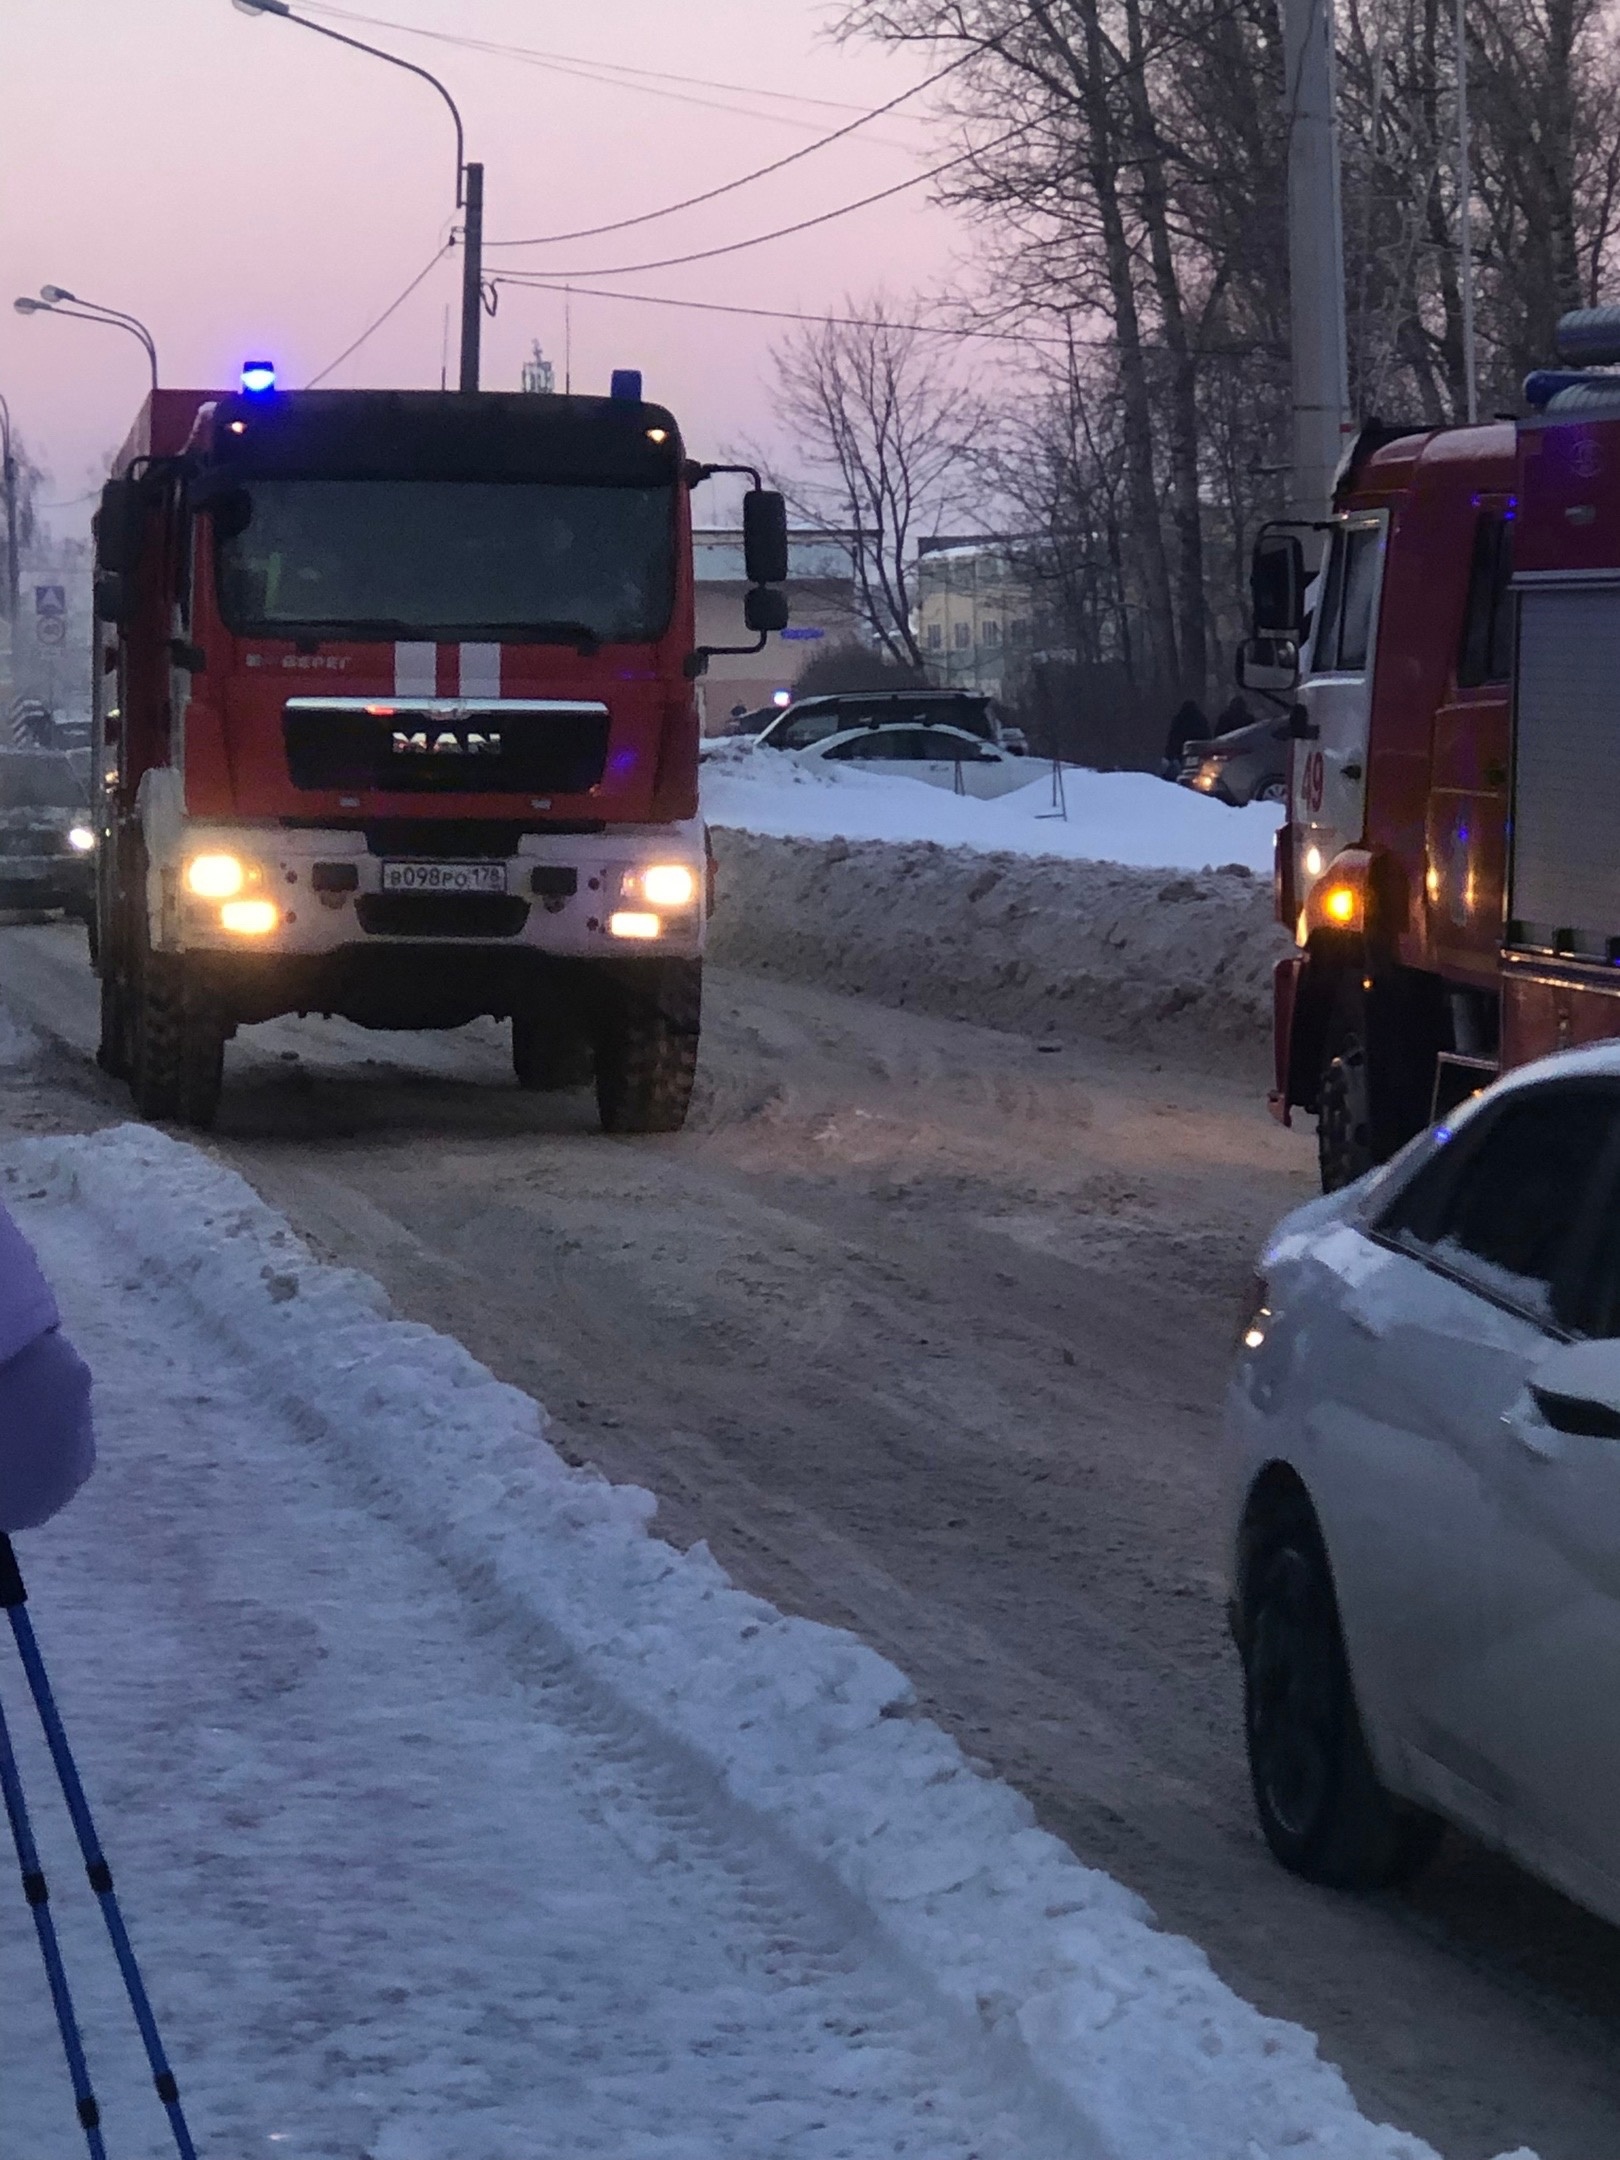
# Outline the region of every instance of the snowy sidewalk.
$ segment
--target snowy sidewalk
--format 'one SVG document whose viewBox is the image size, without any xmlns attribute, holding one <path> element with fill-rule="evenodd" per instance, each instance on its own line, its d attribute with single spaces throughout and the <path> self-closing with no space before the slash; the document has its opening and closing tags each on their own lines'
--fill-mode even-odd
<svg viewBox="0 0 1620 2160">
<path fill-rule="evenodd" d="M 234 1174 L 148 1128 L 88 1138 L 16 1143 L 4 1154 L 4 1195 L 38 1246 L 97 1379 L 103 1462 L 85 1496 L 53 1527 L 18 1541 L 35 1619 L 206 2160 L 556 2160 L 595 2153 L 621 2160 L 967 2160 L 1422 2160 L 1426 2146 L 1363 2121 L 1308 2036 L 1236 2001 L 1190 1945 L 1151 1930 L 1139 1902 L 1029 1826 L 1028 1808 L 909 1711 L 901 1677 L 851 1639 L 736 1593 L 703 1551 L 681 1558 L 646 1534 L 647 1497 L 568 1469 L 545 1447 L 534 1406 L 432 1331 L 390 1319 L 375 1284 L 318 1264 Z M 39 1748 L 24 1758 L 115 2160 L 162 2154 L 165 2134 Z M 83 2152 L 14 1873 L 0 1917 L 0 2153 L 25 2160 Z M 8 1643 L 0 1683 L 14 1730 L 31 1739 Z"/>
</svg>

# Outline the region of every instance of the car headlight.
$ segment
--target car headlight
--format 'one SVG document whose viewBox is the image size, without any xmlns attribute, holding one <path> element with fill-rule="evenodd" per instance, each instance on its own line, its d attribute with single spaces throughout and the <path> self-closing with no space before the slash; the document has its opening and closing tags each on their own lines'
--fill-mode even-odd
<svg viewBox="0 0 1620 2160">
<path fill-rule="evenodd" d="M 75 824 L 69 828 L 67 835 L 69 847 L 78 853 L 88 853 L 95 847 L 95 835 L 91 828 L 82 824 Z"/>
<path fill-rule="evenodd" d="M 186 864 L 184 878 L 186 889 L 199 899 L 228 900 L 241 893 L 248 880 L 248 867 L 235 855 L 222 851 L 210 851 L 193 856 Z"/>
</svg>

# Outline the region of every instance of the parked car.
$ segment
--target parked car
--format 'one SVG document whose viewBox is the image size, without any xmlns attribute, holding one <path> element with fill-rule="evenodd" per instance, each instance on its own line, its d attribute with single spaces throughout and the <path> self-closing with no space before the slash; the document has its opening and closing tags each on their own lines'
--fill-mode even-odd
<svg viewBox="0 0 1620 2160">
<path fill-rule="evenodd" d="M 1274 1854 L 1315 1882 L 1358 1888 L 1401 1880 L 1425 1862 L 1448 1821 L 1500 1848 L 1612 1922 L 1620 1922 L 1620 1043 L 1607 1043 L 1522 1067 L 1411 1144 L 1392 1164 L 1286 1218 L 1266 1246 L 1228 1400 L 1233 1627 L 1244 1665 L 1248 1762 L 1260 1823 Z"/>
<path fill-rule="evenodd" d="M 1255 721 L 1202 742 L 1190 743 L 1183 755 L 1179 781 L 1183 785 L 1237 807 L 1253 802 L 1288 802 L 1289 727 L 1286 718 L 1271 717 Z"/>
<path fill-rule="evenodd" d="M 94 837 L 85 782 L 68 755 L 59 751 L 0 749 L 0 907 L 60 908 L 88 919 L 93 909 Z"/>
<path fill-rule="evenodd" d="M 763 728 L 758 737 L 759 747 L 801 751 L 855 728 L 899 725 L 954 727 L 994 745 L 1021 753 L 1024 746 L 1022 732 L 1005 728 L 995 700 L 978 692 L 924 688 L 813 696 L 794 701 Z"/>
<path fill-rule="evenodd" d="M 1004 795 L 1032 783 L 1029 761 L 996 743 L 954 726 L 901 723 L 867 725 L 826 737 L 796 754 L 807 764 L 855 763 L 983 799 Z"/>
</svg>

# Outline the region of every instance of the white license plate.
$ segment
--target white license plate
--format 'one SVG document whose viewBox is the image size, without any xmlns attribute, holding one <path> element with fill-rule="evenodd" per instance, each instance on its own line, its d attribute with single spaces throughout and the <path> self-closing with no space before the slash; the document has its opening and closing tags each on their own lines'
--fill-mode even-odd
<svg viewBox="0 0 1620 2160">
<path fill-rule="evenodd" d="M 507 868 L 503 862 L 404 861 L 384 863 L 382 867 L 382 888 L 383 892 L 418 893 L 506 894 L 507 890 Z"/>
</svg>

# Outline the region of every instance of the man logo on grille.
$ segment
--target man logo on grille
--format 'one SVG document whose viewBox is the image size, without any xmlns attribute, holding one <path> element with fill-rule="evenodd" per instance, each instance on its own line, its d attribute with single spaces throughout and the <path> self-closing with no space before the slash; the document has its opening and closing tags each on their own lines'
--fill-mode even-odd
<svg viewBox="0 0 1620 2160">
<path fill-rule="evenodd" d="M 502 738 L 498 732 L 467 731 L 464 735 L 447 729 L 431 736 L 426 730 L 409 733 L 396 729 L 392 735 L 392 752 L 397 755 L 434 755 L 501 756 Z"/>
</svg>

